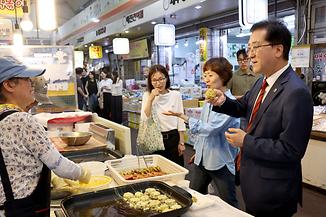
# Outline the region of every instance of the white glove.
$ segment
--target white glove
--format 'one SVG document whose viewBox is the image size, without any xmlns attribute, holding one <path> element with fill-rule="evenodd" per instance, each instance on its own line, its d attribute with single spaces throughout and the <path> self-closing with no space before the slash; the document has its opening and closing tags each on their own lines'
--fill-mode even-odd
<svg viewBox="0 0 326 217">
<path fill-rule="evenodd" d="M 87 183 L 85 184 L 89 183 L 89 182 L 91 178 L 91 172 L 86 168 L 81 167 L 81 174 L 78 180 L 80 181 L 78 182 L 85 183 Z"/>
</svg>

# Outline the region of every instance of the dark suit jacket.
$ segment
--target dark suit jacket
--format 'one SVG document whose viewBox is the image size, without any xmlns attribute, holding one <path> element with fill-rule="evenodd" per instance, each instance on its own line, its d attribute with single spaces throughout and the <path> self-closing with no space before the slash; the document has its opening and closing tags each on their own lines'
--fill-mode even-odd
<svg viewBox="0 0 326 217">
<path fill-rule="evenodd" d="M 248 131 L 243 144 L 243 155 L 241 161 L 241 171 L 240 176 L 242 192 L 247 209 L 255 213 L 264 213 L 279 212 L 293 209 L 294 214 L 296 211 L 297 203 L 302 201 L 302 187 L 301 160 L 304 156 L 310 135 L 312 125 L 313 113 L 313 104 L 310 92 L 305 84 L 295 73 L 291 66 L 282 73 L 268 93 L 261 106 L 253 123 L 252 128 Z M 221 107 L 213 107 L 213 111 L 220 112 L 236 117 L 245 117 L 248 122 L 256 99 L 264 78 L 260 78 L 254 85 L 251 90 L 238 100 L 227 99 Z"/>
</svg>

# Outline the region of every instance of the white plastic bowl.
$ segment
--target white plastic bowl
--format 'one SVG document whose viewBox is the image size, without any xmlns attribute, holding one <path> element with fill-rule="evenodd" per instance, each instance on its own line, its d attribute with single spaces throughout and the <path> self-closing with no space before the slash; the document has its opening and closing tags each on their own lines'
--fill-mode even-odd
<svg viewBox="0 0 326 217">
<path fill-rule="evenodd" d="M 83 162 L 79 164 L 84 168 L 86 168 L 91 172 L 92 176 L 101 176 L 105 175 L 105 171 L 107 168 L 106 164 L 102 162 L 98 161 L 91 161 L 87 162 Z"/>
</svg>

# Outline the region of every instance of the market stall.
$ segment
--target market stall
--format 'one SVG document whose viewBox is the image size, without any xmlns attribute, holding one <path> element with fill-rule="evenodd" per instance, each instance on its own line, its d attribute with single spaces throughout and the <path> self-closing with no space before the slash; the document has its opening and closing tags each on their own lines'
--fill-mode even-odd
<svg viewBox="0 0 326 217">
<path fill-rule="evenodd" d="M 105 162 L 108 169 L 105 173 L 113 180 L 108 187 L 103 190 L 84 194 L 74 194 L 72 197 L 64 199 L 59 207 L 60 201 L 53 202 L 51 216 L 75 216 L 71 213 L 79 212 L 80 208 L 93 217 L 95 212 L 98 214 L 109 215 L 110 211 L 115 210 L 119 210 L 120 206 L 123 201 L 130 203 L 131 208 L 123 206 L 124 216 L 135 216 L 132 214 L 139 213 L 144 204 L 142 203 L 150 204 L 155 202 L 162 201 L 160 198 L 164 198 L 167 203 L 175 201 L 180 206 L 175 206 L 174 209 L 169 209 L 169 204 L 158 205 L 151 208 L 157 211 L 157 216 L 162 213 L 166 212 L 164 216 L 183 216 L 187 217 L 206 216 L 217 216 L 215 215 L 235 217 L 241 216 L 245 217 L 250 215 L 229 205 L 216 196 L 210 195 L 203 195 L 189 188 L 189 181 L 184 179 L 188 171 L 184 168 L 158 155 L 148 155 L 139 157 L 130 155 L 123 158 L 114 160 L 109 160 Z M 131 180 L 125 176 L 127 171 L 146 170 L 152 167 L 160 167 L 165 174 L 149 177 L 137 177 Z M 146 203 L 146 199 L 155 197 L 154 202 L 150 201 Z M 114 203 L 118 203 L 118 205 L 111 205 Z M 165 212 L 162 208 L 166 208 Z"/>
</svg>

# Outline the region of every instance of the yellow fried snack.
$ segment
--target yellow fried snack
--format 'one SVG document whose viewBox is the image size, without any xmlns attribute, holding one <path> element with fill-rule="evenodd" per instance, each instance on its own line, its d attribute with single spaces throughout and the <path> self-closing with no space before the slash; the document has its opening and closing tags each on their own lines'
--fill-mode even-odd
<svg viewBox="0 0 326 217">
<path fill-rule="evenodd" d="M 205 95 L 206 99 L 211 100 L 209 99 L 214 99 L 216 96 L 216 94 L 214 90 L 212 89 L 207 89 L 207 92 L 206 90 Z"/>
</svg>

